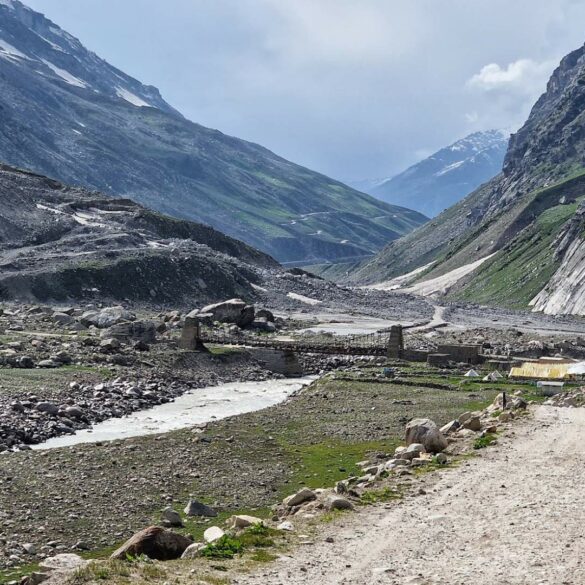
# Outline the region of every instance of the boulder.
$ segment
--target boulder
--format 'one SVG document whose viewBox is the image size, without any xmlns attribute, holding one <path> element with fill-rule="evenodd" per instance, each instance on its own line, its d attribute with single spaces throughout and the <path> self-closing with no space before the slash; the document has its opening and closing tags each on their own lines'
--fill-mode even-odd
<svg viewBox="0 0 585 585">
<path fill-rule="evenodd" d="M 168 507 L 163 510 L 161 517 L 162 517 L 162 521 L 165 526 L 174 527 L 182 527 L 183 523 L 181 517 L 176 511 L 169 507 Z"/>
<path fill-rule="evenodd" d="M 414 443 L 419 443 L 423 445 L 426 452 L 433 453 L 437 453 L 443 451 L 448 445 L 447 441 L 434 422 L 429 419 L 414 419 L 407 424 L 405 436 L 406 444 L 410 445 Z"/>
<path fill-rule="evenodd" d="M 284 505 L 291 508 L 302 504 L 309 501 L 315 500 L 317 497 L 315 493 L 308 488 L 304 488 L 296 493 L 288 497 L 283 500 Z"/>
<path fill-rule="evenodd" d="M 72 419 L 82 419 L 86 416 L 84 412 L 79 406 L 66 406 L 62 412 L 65 417 Z"/>
<path fill-rule="evenodd" d="M 112 559 L 126 560 L 128 556 L 133 557 L 145 555 L 154 560 L 171 560 L 180 558 L 187 548 L 192 544 L 192 540 L 182 535 L 158 526 L 150 526 L 134 535 L 111 555 Z"/>
<path fill-rule="evenodd" d="M 475 432 L 480 431 L 482 427 L 481 420 L 480 416 L 476 414 L 472 414 L 463 424 L 463 428 L 471 430 Z"/>
<path fill-rule="evenodd" d="M 28 356 L 24 355 L 26 356 L 20 356 L 17 360 L 17 366 L 22 369 L 32 369 L 35 367 L 35 363 L 32 357 Z"/>
<path fill-rule="evenodd" d="M 100 342 L 100 352 L 105 353 L 109 353 L 114 352 L 120 349 L 121 345 L 120 341 L 115 338 L 108 338 Z"/>
<path fill-rule="evenodd" d="M 184 552 L 181 557 L 183 559 L 191 559 L 196 558 L 200 556 L 200 552 L 206 547 L 206 543 L 194 543 L 189 546 Z"/>
<path fill-rule="evenodd" d="M 101 336 L 105 338 L 114 338 L 124 342 L 133 341 L 138 341 L 146 343 L 151 343 L 156 341 L 157 330 L 155 322 L 144 320 L 137 320 L 139 321 L 128 322 L 116 324 L 106 330 L 102 331 Z"/>
<path fill-rule="evenodd" d="M 233 323 L 243 328 L 248 326 L 254 321 L 255 315 L 255 308 L 251 305 L 247 305 L 242 299 L 230 299 L 230 300 L 206 306 L 198 312 L 193 315 L 193 313 L 188 314 L 202 318 L 205 316 L 211 315 L 212 320 L 227 323 Z"/>
<path fill-rule="evenodd" d="M 92 325 L 98 328 L 103 329 L 111 327 L 123 321 L 132 321 L 136 319 L 136 316 L 132 313 L 119 306 L 103 308 L 101 311 L 88 311 L 83 314 L 80 319 L 81 323 L 87 327 Z"/>
<path fill-rule="evenodd" d="M 70 553 L 65 553 L 63 554 L 59 554 L 45 559 L 39 564 L 41 571 L 53 572 L 72 571 L 84 567 L 88 562 L 78 555 Z"/>
<path fill-rule="evenodd" d="M 59 411 L 59 407 L 55 404 L 50 402 L 39 402 L 36 406 L 37 411 L 46 413 L 52 415 L 57 415 Z"/>
<path fill-rule="evenodd" d="M 408 459 L 412 460 L 413 458 L 418 457 L 425 451 L 424 445 L 417 443 L 411 443 L 406 449 L 400 456 L 403 459 Z"/>
<path fill-rule="evenodd" d="M 224 536 L 225 532 L 221 528 L 216 526 L 212 526 L 204 531 L 203 537 L 206 543 L 212 543 L 218 540 Z"/>
<path fill-rule="evenodd" d="M 60 367 L 61 364 L 51 359 L 46 359 L 38 362 L 38 366 L 39 368 L 48 369 L 52 369 Z"/>
<path fill-rule="evenodd" d="M 510 412 L 506 411 L 503 412 L 498 415 L 498 421 L 502 423 L 506 423 L 511 421 L 512 420 L 512 416 Z"/>
<path fill-rule="evenodd" d="M 464 425 L 472 416 L 472 413 L 470 412 L 464 412 L 458 417 L 458 421 L 460 425 Z"/>
<path fill-rule="evenodd" d="M 275 318 L 274 314 L 270 311 L 266 309 L 260 309 L 256 311 L 256 318 L 259 319 L 264 319 L 270 323 L 274 323 L 275 322 Z"/>
<path fill-rule="evenodd" d="M 448 463 L 448 459 L 447 456 L 443 453 L 438 453 L 435 457 L 436 464 L 445 465 Z"/>
<path fill-rule="evenodd" d="M 72 324 L 76 321 L 72 316 L 64 313 L 57 312 L 52 315 L 53 321 L 57 324 L 63 326 L 67 326 Z"/>
<path fill-rule="evenodd" d="M 249 326 L 254 322 L 255 318 L 255 309 L 253 305 L 246 305 L 243 310 L 239 318 L 235 323 L 241 328 L 245 328 Z"/>
<path fill-rule="evenodd" d="M 520 397 L 514 397 L 510 402 L 510 408 L 513 410 L 523 410 L 527 409 L 528 405 L 527 401 Z"/>
<path fill-rule="evenodd" d="M 185 509 L 184 508 L 184 513 L 188 516 L 217 517 L 218 513 L 214 509 L 202 503 L 195 500 L 190 500 Z"/>
<path fill-rule="evenodd" d="M 292 522 L 288 521 L 284 521 L 277 526 L 277 530 L 292 532 L 294 532 L 295 528 Z"/>
<path fill-rule="evenodd" d="M 231 528 L 238 529 L 242 529 L 253 526 L 260 525 L 264 525 L 263 520 L 259 518 L 247 515 L 234 515 L 230 520 Z"/>
<path fill-rule="evenodd" d="M 229 323 L 237 323 L 241 316 L 247 304 L 242 299 L 231 299 L 226 301 L 206 306 L 199 311 L 198 314 L 208 314 L 212 315 L 214 320 L 217 321 Z"/>
<path fill-rule="evenodd" d="M 335 494 L 331 494 L 327 496 L 324 502 L 324 507 L 327 511 L 340 510 L 352 510 L 355 506 L 346 498 Z"/>
<path fill-rule="evenodd" d="M 461 425 L 458 420 L 454 420 L 441 427 L 440 432 L 444 434 L 449 434 L 454 432 L 458 430 L 461 426 Z"/>
</svg>

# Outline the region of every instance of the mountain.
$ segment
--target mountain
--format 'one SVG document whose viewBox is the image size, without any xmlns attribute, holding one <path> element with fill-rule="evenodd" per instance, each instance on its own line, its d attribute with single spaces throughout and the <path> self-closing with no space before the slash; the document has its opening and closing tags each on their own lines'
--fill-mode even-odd
<svg viewBox="0 0 585 585">
<path fill-rule="evenodd" d="M 176 303 L 186 299 L 192 305 L 239 296 L 254 298 L 254 285 L 260 282 L 259 271 L 278 268 L 278 264 L 270 257 L 207 226 L 165 216 L 142 207 L 131 201 L 81 189 L 68 187 L 46 177 L 0 165 L 0 299 L 55 300 L 105 298 Z"/>
<path fill-rule="evenodd" d="M 397 175 L 366 191 L 388 203 L 407 206 L 432 218 L 454 204 L 496 175 L 501 171 L 508 144 L 509 134 L 499 130 L 491 130 L 472 134 L 439 151 Z"/>
<path fill-rule="evenodd" d="M 0 0 L 0 160 L 15 166 L 29 169 L 68 183 L 135 200 L 149 207 L 180 218 L 203 222 L 245 241 L 283 261 L 332 260 L 367 256 L 426 221 L 420 213 L 389 205 L 320 174 L 290 162 L 261 147 L 190 122 L 165 102 L 155 88 L 143 85 L 85 49 L 79 41 L 40 14 L 16 0 Z"/>
<path fill-rule="evenodd" d="M 492 180 L 421 228 L 387 247 L 371 261 L 361 265 L 350 277 L 351 282 L 369 283 L 383 282 L 382 286 L 399 286 L 427 294 L 446 294 L 453 299 L 518 307 L 529 307 L 549 313 L 585 313 L 585 286 L 581 275 L 585 274 L 585 203 L 585 47 L 581 47 L 564 58 L 549 80 L 546 91 L 539 99 L 523 127 L 511 137 L 502 172 Z M 409 274 L 399 285 L 391 279 Z"/>
</svg>

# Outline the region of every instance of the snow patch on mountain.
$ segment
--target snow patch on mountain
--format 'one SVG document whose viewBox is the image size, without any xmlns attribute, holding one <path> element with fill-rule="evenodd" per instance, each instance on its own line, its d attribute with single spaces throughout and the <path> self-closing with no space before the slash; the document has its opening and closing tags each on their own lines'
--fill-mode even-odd
<svg viewBox="0 0 585 585">
<path fill-rule="evenodd" d="M 151 105 L 133 93 L 123 88 L 117 87 L 116 90 L 117 95 L 126 101 L 137 107 L 152 107 Z"/>
<path fill-rule="evenodd" d="M 10 59 L 17 59 L 15 60 L 24 59 L 29 59 L 29 57 L 19 50 L 12 45 L 0 38 L 0 57 L 4 57 Z"/>
<path fill-rule="evenodd" d="M 435 174 L 436 177 L 441 176 L 450 172 L 460 167 L 465 164 L 466 160 L 461 160 L 446 166 Z"/>
<path fill-rule="evenodd" d="M 85 82 L 78 78 L 73 75 L 67 71 L 58 67 L 49 61 L 42 59 L 42 62 L 54 72 L 58 76 L 63 80 L 69 84 L 78 87 L 83 88 L 87 88 L 88 86 Z"/>
</svg>

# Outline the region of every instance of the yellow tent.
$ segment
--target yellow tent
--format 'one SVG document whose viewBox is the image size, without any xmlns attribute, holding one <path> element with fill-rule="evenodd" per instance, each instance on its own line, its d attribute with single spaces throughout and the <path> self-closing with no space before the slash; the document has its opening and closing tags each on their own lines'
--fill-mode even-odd
<svg viewBox="0 0 585 585">
<path fill-rule="evenodd" d="M 519 367 L 513 367 L 510 372 L 510 378 L 530 378 L 539 379 L 560 380 L 569 379 L 573 376 L 567 372 L 572 364 L 566 363 L 548 363 L 526 362 Z"/>
</svg>

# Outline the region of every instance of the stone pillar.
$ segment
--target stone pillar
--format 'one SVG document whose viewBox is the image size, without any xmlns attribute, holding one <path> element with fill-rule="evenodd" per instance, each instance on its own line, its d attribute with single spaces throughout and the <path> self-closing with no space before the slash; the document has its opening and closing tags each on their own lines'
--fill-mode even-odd
<svg viewBox="0 0 585 585">
<path fill-rule="evenodd" d="M 197 350 L 201 349 L 202 343 L 200 337 L 200 320 L 196 317 L 191 317 L 187 316 L 184 323 L 181 336 L 179 343 L 179 348 L 187 350 Z"/>
<path fill-rule="evenodd" d="M 404 348 L 403 333 L 403 329 L 401 325 L 393 325 L 390 330 L 390 338 L 389 338 L 387 355 L 389 358 L 393 358 L 398 359 L 402 358 Z"/>
</svg>

